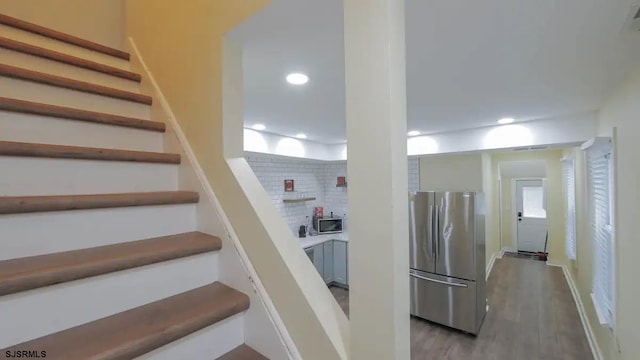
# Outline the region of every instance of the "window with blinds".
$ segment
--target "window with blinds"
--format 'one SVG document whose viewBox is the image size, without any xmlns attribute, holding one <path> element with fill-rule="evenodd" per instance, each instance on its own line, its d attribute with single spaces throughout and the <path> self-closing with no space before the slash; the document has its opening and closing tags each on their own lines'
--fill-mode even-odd
<svg viewBox="0 0 640 360">
<path fill-rule="evenodd" d="M 564 191 L 566 203 L 565 224 L 565 240 L 566 254 L 569 259 L 576 259 L 576 217 L 575 178 L 574 160 L 569 158 L 562 160 L 563 192 Z"/>
<path fill-rule="evenodd" d="M 590 200 L 590 208 L 592 224 L 592 231 L 594 242 L 594 273 L 592 298 L 601 323 L 612 326 L 614 317 L 614 241 L 611 211 L 611 192 L 611 145 L 608 141 L 595 144 L 587 148 L 588 190 L 588 196 Z"/>
</svg>

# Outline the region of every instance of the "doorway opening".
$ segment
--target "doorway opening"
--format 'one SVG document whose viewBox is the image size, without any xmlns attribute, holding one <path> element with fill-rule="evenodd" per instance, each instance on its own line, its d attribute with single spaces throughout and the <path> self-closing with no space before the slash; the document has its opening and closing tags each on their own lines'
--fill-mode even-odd
<svg viewBox="0 0 640 360">
<path fill-rule="evenodd" d="M 528 160 L 524 161 L 504 161 L 499 163 L 499 179 L 500 235 L 502 251 L 523 256 L 531 256 L 539 253 L 548 252 L 547 245 L 547 233 L 548 229 L 547 212 L 546 165 L 545 160 Z"/>
<path fill-rule="evenodd" d="M 546 205 L 546 191 L 543 178 L 537 179 L 513 179 L 515 194 L 515 219 L 516 221 L 515 238 L 516 249 L 518 253 L 532 253 L 547 252 L 547 231 L 548 227 Z"/>
</svg>

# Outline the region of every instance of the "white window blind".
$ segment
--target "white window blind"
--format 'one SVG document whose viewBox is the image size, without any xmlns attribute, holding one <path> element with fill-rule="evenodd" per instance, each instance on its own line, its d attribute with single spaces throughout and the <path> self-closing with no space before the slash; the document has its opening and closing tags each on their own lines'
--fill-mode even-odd
<svg viewBox="0 0 640 360">
<path fill-rule="evenodd" d="M 565 237 L 566 254 L 569 259 L 576 259 L 576 221 L 575 174 L 574 159 L 563 159 L 562 164 L 563 188 L 566 200 L 565 229 Z"/>
<path fill-rule="evenodd" d="M 600 322 L 607 325 L 612 325 L 614 317 L 614 262 L 613 229 L 611 215 L 611 167 L 611 146 L 610 142 L 595 144 L 587 149 L 588 183 L 588 194 L 591 204 L 590 208 L 591 212 L 592 228 L 594 243 L 594 263 L 593 300 Z"/>
</svg>

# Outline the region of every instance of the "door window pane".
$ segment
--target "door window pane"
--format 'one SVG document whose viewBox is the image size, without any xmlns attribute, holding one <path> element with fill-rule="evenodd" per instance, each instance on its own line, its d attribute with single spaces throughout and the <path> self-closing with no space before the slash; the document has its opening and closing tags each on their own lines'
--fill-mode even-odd
<svg viewBox="0 0 640 360">
<path fill-rule="evenodd" d="M 523 206 L 523 216 L 533 218 L 546 218 L 546 210 L 544 209 L 543 202 L 544 194 L 542 186 L 522 186 Z"/>
</svg>

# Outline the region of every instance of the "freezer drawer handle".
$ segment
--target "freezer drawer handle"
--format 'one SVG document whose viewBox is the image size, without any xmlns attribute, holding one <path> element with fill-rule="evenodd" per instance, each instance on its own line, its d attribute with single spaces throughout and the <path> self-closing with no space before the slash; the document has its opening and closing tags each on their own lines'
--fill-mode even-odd
<svg viewBox="0 0 640 360">
<path fill-rule="evenodd" d="M 412 273 L 410 273 L 410 276 L 420 279 L 445 285 L 459 287 L 467 288 L 468 286 L 467 284 L 457 283 L 452 283 L 444 281 L 429 278 L 425 277 Z"/>
</svg>

